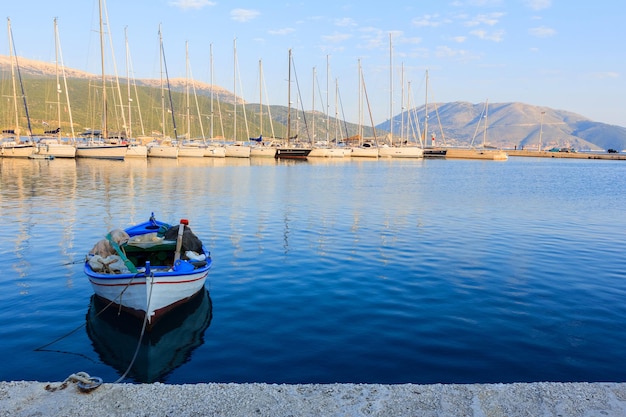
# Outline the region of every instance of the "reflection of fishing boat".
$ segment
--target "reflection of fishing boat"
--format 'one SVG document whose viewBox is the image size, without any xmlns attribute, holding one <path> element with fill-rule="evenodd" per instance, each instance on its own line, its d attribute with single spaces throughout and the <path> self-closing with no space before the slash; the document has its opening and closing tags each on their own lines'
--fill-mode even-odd
<svg viewBox="0 0 626 417">
<path fill-rule="evenodd" d="M 168 375 L 178 367 L 189 361 L 193 351 L 202 344 L 205 331 L 209 326 L 212 318 L 212 305 L 208 291 L 203 289 L 187 303 L 174 310 L 154 327 L 151 332 L 144 334 L 134 363 L 127 376 L 138 383 L 164 382 Z M 137 320 L 131 320 L 125 315 L 119 315 L 117 309 L 110 307 L 106 309 L 107 304 L 97 297 L 93 295 L 86 318 L 86 331 L 102 361 L 123 374 L 131 363 L 139 342 L 142 324 Z"/>
<path fill-rule="evenodd" d="M 86 260 L 84 270 L 90 281 L 96 295 L 117 305 L 123 309 L 141 318 L 146 317 L 148 323 L 151 327 L 156 320 L 175 307 L 186 302 L 193 296 L 204 288 L 205 281 L 212 264 L 210 253 L 188 226 L 187 220 L 181 220 L 179 225 L 173 226 L 155 219 L 153 213 L 149 220 L 123 230 L 118 229 L 111 232 L 94 246 Z"/>
</svg>

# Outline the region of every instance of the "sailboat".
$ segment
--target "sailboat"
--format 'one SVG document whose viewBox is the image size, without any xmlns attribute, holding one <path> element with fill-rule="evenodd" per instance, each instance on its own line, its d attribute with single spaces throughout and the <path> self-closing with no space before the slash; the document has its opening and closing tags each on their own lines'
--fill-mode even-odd
<svg viewBox="0 0 626 417">
<path fill-rule="evenodd" d="M 164 49 L 161 28 L 159 25 L 158 35 L 159 33 L 160 53 L 161 57 L 160 62 L 161 69 L 160 73 L 161 85 L 162 131 L 161 139 L 148 144 L 148 156 L 158 158 L 167 158 L 174 159 L 178 158 L 178 147 L 173 144 L 171 139 L 165 135 L 165 93 L 163 79 L 163 68 L 165 71 L 169 96 L 170 108 L 170 112 L 172 116 L 172 120 L 175 138 L 177 135 L 177 131 L 171 95 L 171 91 L 169 87 L 169 78 L 167 74 L 167 67 L 165 59 Z"/>
<path fill-rule="evenodd" d="M 107 159 L 124 160 L 128 146 L 126 143 L 121 143 L 120 139 L 113 139 L 109 138 L 108 125 L 108 119 L 107 96 L 104 59 L 104 29 L 102 0 L 99 0 L 99 27 L 101 54 L 102 97 L 102 129 L 99 135 L 92 134 L 81 143 L 77 143 L 76 148 L 76 157 L 102 159 Z"/>
<path fill-rule="evenodd" d="M 205 154 L 204 134 L 198 106 L 197 98 L 194 83 L 194 94 L 200 127 L 202 131 L 202 141 L 191 139 L 191 128 L 190 105 L 190 93 L 189 89 L 190 79 L 193 80 L 191 76 L 191 71 L 189 61 L 188 42 L 186 42 L 186 91 L 186 120 L 187 132 L 185 135 L 185 140 L 179 141 L 178 148 L 179 146 L 178 155 L 180 157 L 198 157 L 203 158 Z"/>
<path fill-rule="evenodd" d="M 263 80 L 263 75 L 262 62 L 263 61 L 259 60 L 259 95 L 260 99 L 259 104 L 260 128 L 261 133 L 258 138 L 251 138 L 252 142 L 253 141 L 257 143 L 251 146 L 250 157 L 263 157 L 274 158 L 276 153 L 276 147 L 271 146 L 271 143 L 269 146 L 264 144 L 262 135 L 263 131 L 263 96 L 262 92 Z M 271 121 L 271 114 L 270 116 L 270 123 Z M 273 133 L 273 126 L 272 131 Z"/>
<path fill-rule="evenodd" d="M 370 104 L 368 98 L 360 60 L 359 59 L 358 64 L 360 86 L 361 86 L 359 94 L 359 130 L 358 137 L 359 145 L 351 148 L 351 156 L 359 158 L 378 158 L 379 154 L 378 147 L 378 141 L 376 135 L 376 130 L 373 121 Z M 362 109 L 362 98 L 361 93 L 363 93 L 367 104 L 373 131 L 374 133 L 374 145 L 370 142 L 364 142 L 363 138 Z"/>
<path fill-rule="evenodd" d="M 251 149 L 242 142 L 237 140 L 237 100 L 238 100 L 236 92 L 237 76 L 237 61 L 236 38 L 233 43 L 234 47 L 234 86 L 233 93 L 234 97 L 233 112 L 233 143 L 225 145 L 225 149 L 226 157 L 245 158 L 249 158 Z"/>
<path fill-rule="evenodd" d="M 306 159 L 312 149 L 299 146 L 295 146 L 291 144 L 291 77 L 292 55 L 292 50 L 289 48 L 289 59 L 288 82 L 288 103 L 287 126 L 287 141 L 286 146 L 280 146 L 276 152 L 275 158 L 300 159 Z"/>
<path fill-rule="evenodd" d="M 28 157 L 33 154 L 34 147 L 34 143 L 32 139 L 32 132 L 26 99 L 23 86 L 13 39 L 12 35 L 11 22 L 7 17 L 11 65 L 12 73 L 13 95 L 15 118 L 15 129 L 3 129 L 0 144 L 0 156 L 5 157 Z M 16 69 L 19 79 L 24 107 L 28 124 L 29 140 L 25 141 L 21 140 L 19 120 L 18 106 L 16 82 L 15 78 L 16 74 Z"/>
<path fill-rule="evenodd" d="M 145 145 L 139 140 L 132 135 L 132 112 L 131 83 L 130 70 L 131 64 L 129 44 L 128 41 L 127 28 L 125 28 L 125 38 L 126 60 L 127 95 L 128 105 L 128 120 L 127 135 L 129 139 L 129 144 L 126 155 L 127 158 L 147 158 L 147 146 Z M 138 112 L 140 121 L 141 122 L 142 136 L 145 136 L 143 129 L 143 122 L 141 116 L 141 111 L 139 108 L 139 101 L 136 86 L 133 78 L 133 85 L 135 88 L 135 94 L 137 101 Z"/>
<path fill-rule="evenodd" d="M 486 144 L 486 137 L 488 126 L 487 118 L 488 112 L 488 99 L 485 103 L 484 109 L 479 118 L 475 133 L 469 148 L 447 148 L 446 158 L 455 159 L 478 159 L 503 161 L 508 160 L 508 155 L 505 151 L 498 149 L 488 148 Z M 474 147 L 473 144 L 482 119 L 484 119 L 483 141 L 482 147 L 478 148 Z"/>
<path fill-rule="evenodd" d="M 379 157 L 402 158 L 422 158 L 424 154 L 423 148 L 417 146 L 409 145 L 407 141 L 401 139 L 399 144 L 395 145 L 393 138 L 393 124 L 394 120 L 393 115 L 393 58 L 392 37 L 390 32 L 389 36 L 390 50 L 390 130 L 389 138 L 390 143 L 383 146 L 379 147 Z M 404 87 L 404 81 L 402 81 L 402 86 Z"/>
<path fill-rule="evenodd" d="M 57 107 L 57 113 L 58 127 L 55 129 L 51 129 L 44 131 L 45 136 L 40 138 L 34 153 L 29 157 L 38 159 L 65 158 L 74 158 L 76 154 L 75 137 L 73 127 L 72 115 L 64 68 L 62 64 L 61 68 L 63 75 L 64 87 L 69 115 L 71 132 L 71 138 L 65 141 L 62 139 L 61 126 L 61 111 L 60 96 L 62 91 L 60 82 L 59 69 L 59 58 L 61 54 L 57 20 L 55 17 L 54 21 L 55 51 L 56 87 L 57 99 L 56 103 Z"/>
<path fill-rule="evenodd" d="M 213 51 L 213 44 L 210 44 L 210 67 L 211 75 L 210 110 L 210 123 L 209 142 L 206 147 L 204 156 L 206 157 L 225 158 L 225 148 L 223 144 L 215 143 L 216 142 L 214 134 L 214 80 Z M 220 118 L 220 124 L 222 128 L 222 136 L 223 134 L 223 125 L 221 115 L 221 110 L 218 99 L 218 111 Z"/>
</svg>

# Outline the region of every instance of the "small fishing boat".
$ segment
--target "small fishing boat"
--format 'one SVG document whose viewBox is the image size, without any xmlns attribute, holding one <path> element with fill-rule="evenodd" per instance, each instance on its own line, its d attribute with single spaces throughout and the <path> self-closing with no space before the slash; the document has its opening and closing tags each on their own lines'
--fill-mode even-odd
<svg viewBox="0 0 626 417">
<path fill-rule="evenodd" d="M 176 307 L 188 301 L 204 288 L 205 281 L 212 264 L 210 253 L 189 227 L 187 219 L 182 219 L 179 225 L 172 226 L 156 219 L 153 212 L 149 220 L 123 230 L 117 229 L 108 233 L 106 237 L 98 242 L 88 255 L 84 267 L 84 271 L 92 285 L 95 295 L 146 321 L 150 327 L 162 316 Z"/>
</svg>

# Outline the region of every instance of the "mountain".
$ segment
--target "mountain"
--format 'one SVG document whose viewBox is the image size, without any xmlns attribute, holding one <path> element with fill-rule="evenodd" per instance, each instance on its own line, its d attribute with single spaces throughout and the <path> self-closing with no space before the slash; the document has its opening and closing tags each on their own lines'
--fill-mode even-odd
<svg viewBox="0 0 626 417">
<path fill-rule="evenodd" d="M 486 145 L 504 148 L 537 148 L 540 135 L 542 149 L 567 146 L 580 150 L 626 149 L 626 128 L 592 121 L 576 113 L 521 103 L 490 103 L 485 117 L 485 103 L 450 102 L 428 104 L 428 137 L 436 136 L 435 143 L 453 146 Z M 191 136 L 209 136 L 209 123 L 213 115 L 214 136 L 233 137 L 233 105 L 237 99 L 237 138 L 241 140 L 248 137 L 271 136 L 286 137 L 287 107 L 278 105 L 264 106 L 262 123 L 258 104 L 247 103 L 223 87 L 194 81 L 193 85 L 198 98 L 198 109 L 190 109 Z M 55 64 L 21 58 L 18 58 L 34 134 L 41 134 L 46 126 L 56 126 L 56 97 Z M 100 87 L 100 76 L 65 67 L 75 132 L 98 126 L 99 121 L 97 100 Z M 160 80 L 144 79 L 136 80 L 138 100 L 133 101 L 132 120 L 133 132 L 171 130 L 171 117 L 167 115 L 165 129 L 161 126 L 162 114 Z M 325 114 L 292 108 L 292 133 L 313 140 L 344 138 L 357 135 L 358 125 L 333 118 L 327 119 Z M 424 132 L 425 105 L 398 114 L 392 119 L 375 126 L 377 140 L 384 141 L 393 123 L 394 138 L 402 132 Z M 172 97 L 180 127 L 185 107 L 186 79 L 170 79 Z M 0 55 L 0 93 L 4 97 L 12 97 L 11 67 L 9 57 Z M 0 128 L 12 127 L 11 105 L 4 101 L 5 105 L 0 105 Z M 121 119 L 120 103 L 115 103 L 112 107 L 116 120 Z M 363 136 L 372 138 L 375 130 L 368 126 L 363 126 Z M 114 102 L 122 96 L 113 90 L 108 95 Z M 69 121 L 62 122 L 63 131 L 69 131 Z M 26 125 L 25 114 L 20 114 L 22 127 Z M 415 141 L 417 134 L 413 134 L 404 140 Z M 214 98 L 212 116 L 210 99 L 212 91 Z M 121 78 L 122 89 L 126 89 L 126 80 Z M 114 79 L 110 76 L 108 85 L 114 86 Z M 122 122 L 112 129 L 123 129 Z M 198 121 L 198 112 L 202 120 L 202 130 Z M 488 126 L 486 135 L 484 131 L 485 118 Z M 128 113 L 128 102 L 122 105 Z"/>
<path fill-rule="evenodd" d="M 580 115 L 571 112 L 521 103 L 489 103 L 487 110 L 487 118 L 484 117 L 485 103 L 474 104 L 466 102 L 428 104 L 429 136 L 435 135 L 437 144 L 445 144 L 455 146 L 482 145 L 484 139 L 486 145 L 502 148 L 536 148 L 541 135 L 541 149 L 568 146 L 581 150 L 626 149 L 626 128 L 592 121 Z M 393 119 L 393 128 L 395 133 L 400 133 L 402 120 L 418 120 L 423 123 L 425 112 L 424 106 L 397 115 Z M 376 126 L 377 129 L 389 131 L 391 125 L 390 120 Z M 485 119 L 487 119 L 487 134 L 484 134 Z M 422 124 L 420 131 L 424 128 Z"/>
</svg>

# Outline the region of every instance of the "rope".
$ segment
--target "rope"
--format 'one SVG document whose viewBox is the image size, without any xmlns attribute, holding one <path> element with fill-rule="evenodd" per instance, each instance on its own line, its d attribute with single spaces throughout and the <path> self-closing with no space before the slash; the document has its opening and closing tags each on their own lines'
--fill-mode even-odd
<svg viewBox="0 0 626 417">
<path fill-rule="evenodd" d="M 132 359 L 126 370 L 114 383 L 118 383 L 125 379 L 127 375 L 130 371 L 138 355 L 146 329 L 149 316 L 149 311 L 150 309 L 152 292 L 154 281 L 154 273 L 150 272 L 150 290 L 148 296 L 145 315 L 144 318 L 142 328 L 134 354 Z M 148 277 L 146 277 L 146 284 L 148 283 L 147 280 Z"/>
<path fill-rule="evenodd" d="M 67 388 L 70 382 L 74 382 L 78 383 L 78 387 L 84 392 L 89 392 L 99 387 L 102 383 L 102 379 L 98 377 L 91 377 L 88 373 L 84 372 L 78 372 L 67 377 L 61 384 L 57 386 L 53 386 L 48 384 L 44 387 L 48 391 L 53 392 Z"/>
</svg>

